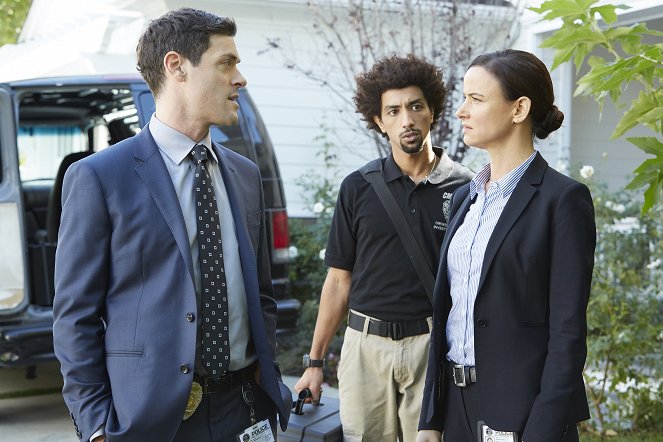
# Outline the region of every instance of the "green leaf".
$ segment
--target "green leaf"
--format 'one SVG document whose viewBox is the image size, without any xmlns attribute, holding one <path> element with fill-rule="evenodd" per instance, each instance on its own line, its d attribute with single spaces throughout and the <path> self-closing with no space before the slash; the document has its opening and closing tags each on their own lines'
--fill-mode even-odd
<svg viewBox="0 0 663 442">
<path fill-rule="evenodd" d="M 656 182 L 652 182 L 649 186 L 644 193 L 644 201 L 642 209 L 642 213 L 644 214 L 648 212 L 658 202 L 661 191 L 660 180 Z"/>
<path fill-rule="evenodd" d="M 543 20 L 549 21 L 558 18 L 569 18 L 573 19 L 583 17 L 585 16 L 585 12 L 592 4 L 597 3 L 598 0 L 580 0 L 576 1 L 572 0 L 550 0 L 545 2 L 538 8 L 533 7 L 528 9 L 543 16 Z"/>
<path fill-rule="evenodd" d="M 571 57 L 573 53 L 576 50 L 576 46 L 569 46 L 564 49 L 559 49 L 555 51 L 553 63 L 550 70 L 553 70 L 563 63 L 568 61 Z M 577 56 L 581 51 L 576 52 L 576 58 Z"/>
<path fill-rule="evenodd" d="M 643 116 L 648 114 L 653 108 L 657 108 L 658 103 L 656 97 L 641 91 L 638 97 L 632 101 L 631 105 L 629 110 L 625 112 L 615 128 L 610 138 L 615 139 L 621 136 L 626 132 L 637 125 Z"/>
<path fill-rule="evenodd" d="M 663 106 L 657 106 L 652 109 L 640 118 L 639 122 L 648 128 L 657 133 L 663 122 Z"/>
<path fill-rule="evenodd" d="M 620 6 L 611 5 L 599 6 L 601 7 L 591 8 L 590 12 L 593 17 L 596 13 L 600 14 L 604 21 L 608 24 L 615 22 L 617 19 L 616 9 Z M 619 5 L 623 7 L 625 5 Z M 626 10 L 627 8 L 621 8 Z"/>
<path fill-rule="evenodd" d="M 653 137 L 630 137 L 626 140 L 635 145 L 646 153 L 657 156 L 661 156 L 662 157 L 658 160 L 663 162 L 663 144 L 657 138 Z"/>
<path fill-rule="evenodd" d="M 576 45 L 579 43 L 606 43 L 605 35 L 601 32 L 592 30 L 589 26 L 582 26 L 574 25 L 572 29 L 564 29 L 564 32 L 557 32 L 542 42 L 541 47 L 544 48 L 555 48 L 560 49 L 568 47 L 570 45 Z"/>
</svg>

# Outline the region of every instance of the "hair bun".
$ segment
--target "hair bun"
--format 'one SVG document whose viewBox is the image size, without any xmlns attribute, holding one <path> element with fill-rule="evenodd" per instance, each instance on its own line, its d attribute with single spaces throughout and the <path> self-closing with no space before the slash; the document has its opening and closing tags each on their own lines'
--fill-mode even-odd
<svg viewBox="0 0 663 442">
<path fill-rule="evenodd" d="M 560 111 L 556 105 L 552 105 L 545 118 L 541 123 L 535 124 L 535 133 L 536 137 L 540 139 L 544 139 L 548 137 L 550 133 L 558 129 L 562 125 L 564 118 L 564 114 Z"/>
</svg>

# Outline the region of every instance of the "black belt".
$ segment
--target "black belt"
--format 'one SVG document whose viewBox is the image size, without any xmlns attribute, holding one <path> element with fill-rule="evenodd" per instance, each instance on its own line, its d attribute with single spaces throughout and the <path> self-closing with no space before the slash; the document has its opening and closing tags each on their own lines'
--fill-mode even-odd
<svg viewBox="0 0 663 442">
<path fill-rule="evenodd" d="M 235 387 L 242 385 L 245 382 L 255 378 L 254 377 L 256 363 L 253 363 L 242 369 L 235 371 L 229 371 L 224 375 L 216 379 L 211 376 L 202 376 L 194 375 L 194 381 L 199 383 L 203 390 L 203 394 L 222 393 L 230 390 Z"/>
<path fill-rule="evenodd" d="M 447 361 L 447 365 L 449 369 L 449 373 L 452 380 L 456 386 L 461 387 L 465 387 L 473 383 L 477 382 L 476 370 L 476 366 L 465 366 L 455 363 L 451 361 Z"/>
<path fill-rule="evenodd" d="M 348 321 L 348 326 L 355 330 L 363 332 L 365 321 L 368 320 L 369 322 L 367 333 L 373 335 L 384 337 L 389 337 L 394 340 L 399 340 L 408 337 L 429 333 L 430 329 L 426 319 L 396 322 L 382 321 L 372 319 L 358 315 L 350 311 Z"/>
</svg>

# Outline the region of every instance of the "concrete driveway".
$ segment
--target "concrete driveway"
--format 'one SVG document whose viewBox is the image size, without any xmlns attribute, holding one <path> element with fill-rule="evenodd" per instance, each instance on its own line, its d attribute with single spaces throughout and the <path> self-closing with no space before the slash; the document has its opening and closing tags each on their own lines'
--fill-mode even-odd
<svg viewBox="0 0 663 442">
<path fill-rule="evenodd" d="M 59 392 L 62 384 L 58 363 L 51 363 L 38 366 L 36 379 L 26 379 L 26 368 L 0 369 L 0 439 L 4 442 L 77 442 L 72 423 L 69 418 L 67 409 Z M 7 396 L 25 394 L 29 392 L 40 393 L 35 395 L 12 398 L 4 398 Z"/>
<path fill-rule="evenodd" d="M 36 379 L 26 379 L 26 369 L 0 369 L 0 442 L 78 442 L 68 411 L 59 392 L 62 386 L 62 380 L 57 362 L 38 366 Z M 292 389 L 298 379 L 294 377 L 286 376 L 283 381 Z M 325 387 L 325 395 L 331 397 L 338 397 L 337 389 Z M 29 396 L 6 398 L 8 396 L 18 396 L 29 392 L 42 393 Z"/>
</svg>

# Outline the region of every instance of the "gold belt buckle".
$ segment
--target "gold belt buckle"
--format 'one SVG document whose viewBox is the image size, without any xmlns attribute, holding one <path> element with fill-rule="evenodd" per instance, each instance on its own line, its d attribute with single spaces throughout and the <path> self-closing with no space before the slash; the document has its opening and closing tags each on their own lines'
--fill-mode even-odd
<svg viewBox="0 0 663 442">
<path fill-rule="evenodd" d="M 192 385 L 184 415 L 183 420 L 187 420 L 195 411 L 201 402 L 203 394 L 203 390 L 201 385 L 197 382 L 193 381 Z"/>
</svg>

